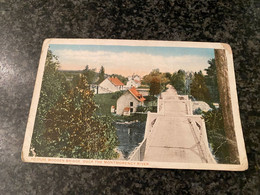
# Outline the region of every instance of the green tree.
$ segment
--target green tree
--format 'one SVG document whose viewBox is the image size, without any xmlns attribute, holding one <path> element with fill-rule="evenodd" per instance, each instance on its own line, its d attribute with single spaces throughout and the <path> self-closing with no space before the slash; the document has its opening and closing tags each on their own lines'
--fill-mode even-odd
<svg viewBox="0 0 260 195">
<path fill-rule="evenodd" d="M 165 73 L 164 73 L 166 78 L 169 80 L 171 80 L 172 75 L 170 74 L 172 73 L 167 72 Z"/>
<path fill-rule="evenodd" d="M 85 76 L 88 83 L 91 84 L 95 83 L 95 82 L 97 78 L 97 76 L 96 69 L 90 69 L 88 65 L 87 65 L 83 71 L 83 75 Z"/>
<path fill-rule="evenodd" d="M 150 92 L 149 90 L 150 95 L 154 95 L 153 96 L 157 95 L 161 93 L 161 90 L 160 81 L 158 77 L 154 77 L 150 82 Z"/>
<path fill-rule="evenodd" d="M 101 66 L 98 77 L 99 77 L 99 79 L 97 83 L 99 84 L 104 81 L 105 77 L 105 70 L 103 66 Z"/>
<path fill-rule="evenodd" d="M 186 75 L 184 70 L 180 70 L 177 72 L 173 73 L 173 74 L 170 80 L 170 84 L 177 90 L 178 94 L 185 94 L 186 90 L 185 81 L 185 77 Z"/>
<path fill-rule="evenodd" d="M 215 59 L 212 59 L 208 61 L 208 63 L 210 66 L 206 69 L 205 70 L 207 74 L 205 77 L 205 81 L 210 93 L 212 101 L 215 102 L 219 102 L 219 94 L 218 90 L 217 75 L 216 68 Z"/>
<path fill-rule="evenodd" d="M 45 126 L 45 120 L 47 112 L 54 106 L 55 106 L 58 100 L 62 95 L 70 87 L 66 84 L 66 80 L 64 74 L 58 71 L 59 63 L 57 56 L 54 55 L 51 50 L 48 50 L 46 60 L 44 72 L 41 89 L 40 93 L 40 97 L 38 105 L 37 112 L 35 120 L 34 129 L 30 149 L 31 153 L 30 154 L 31 156 L 33 151 L 39 156 L 47 156 L 49 152 L 49 146 L 44 136 Z"/>
<path fill-rule="evenodd" d="M 200 70 L 197 74 L 195 71 L 194 77 L 191 84 L 191 95 L 198 100 L 204 101 L 207 102 L 210 100 L 210 96 L 209 91 L 206 84 L 204 75 L 203 75 L 201 71 Z"/>
<path fill-rule="evenodd" d="M 95 113 L 97 106 L 93 99 L 93 93 L 90 89 L 86 77 L 82 75 L 76 88 L 72 89 L 69 93 L 64 94 L 62 98 L 58 102 L 48 113 L 46 119 L 46 136 L 48 141 L 53 147 L 52 155 L 56 156 L 74 158 L 83 158 L 106 159 L 113 159 L 118 157 L 118 154 L 115 149 L 118 143 L 116 132 L 116 130 L 108 118 L 102 118 L 96 115 Z"/>
<path fill-rule="evenodd" d="M 146 84 L 149 85 L 150 89 L 150 94 L 153 95 L 157 95 L 162 91 L 166 89 L 166 86 L 169 82 L 169 80 L 167 76 L 169 74 L 165 73 L 162 73 L 158 70 L 160 69 L 153 69 L 149 74 L 144 76 L 142 82 L 142 84 Z"/>
<path fill-rule="evenodd" d="M 190 94 L 190 89 L 193 78 L 193 73 L 191 72 L 186 72 L 185 75 L 186 73 L 185 80 L 185 90 L 186 92 L 184 93 L 190 95 L 191 93 Z"/>
<path fill-rule="evenodd" d="M 229 164 L 229 163 L 233 163 L 229 153 L 229 148 L 236 144 L 237 143 L 227 138 L 226 135 L 224 128 L 224 123 L 222 114 L 222 110 L 221 108 L 217 109 L 214 108 L 213 110 L 206 112 L 202 112 L 202 115 L 205 121 L 207 132 L 208 140 L 211 147 L 214 155 L 217 159 L 218 163 Z"/>
</svg>

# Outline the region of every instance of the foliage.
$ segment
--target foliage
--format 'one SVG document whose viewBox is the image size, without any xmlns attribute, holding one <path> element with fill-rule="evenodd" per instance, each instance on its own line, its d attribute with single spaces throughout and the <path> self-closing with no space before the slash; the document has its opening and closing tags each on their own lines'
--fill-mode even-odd
<svg viewBox="0 0 260 195">
<path fill-rule="evenodd" d="M 193 115 L 201 115 L 203 111 L 202 112 L 201 108 L 198 108 L 193 111 Z"/>
<path fill-rule="evenodd" d="M 93 98 L 94 98 L 94 100 L 98 106 L 96 113 L 99 115 L 111 115 L 111 106 L 116 106 L 117 104 L 117 99 L 121 96 L 123 92 L 121 91 L 119 91 L 114 93 L 100 94 L 95 94 Z"/>
<path fill-rule="evenodd" d="M 210 96 L 209 91 L 205 82 L 205 78 L 200 70 L 197 74 L 195 71 L 193 82 L 192 80 L 191 87 L 191 95 L 198 100 L 208 102 L 210 100 Z"/>
<path fill-rule="evenodd" d="M 68 93 L 64 94 L 62 98 L 57 103 L 47 114 L 46 119 L 46 137 L 55 150 L 51 151 L 57 156 L 75 158 L 84 158 L 107 159 L 112 159 L 117 157 L 119 155 L 114 150 L 116 147 L 118 142 L 115 129 L 108 118 L 102 118 L 95 115 L 95 111 L 97 107 L 93 99 L 93 92 L 89 90 L 89 86 L 86 77 L 81 76 L 78 85 Z"/>
<path fill-rule="evenodd" d="M 42 83 L 39 102 L 34 126 L 33 137 L 32 135 L 31 153 L 33 149 L 37 156 L 48 156 L 48 152 L 50 147 L 46 141 L 45 137 L 43 136 L 45 129 L 45 123 L 44 123 L 47 112 L 55 105 L 58 100 L 62 95 L 69 88 L 66 83 L 64 74 L 58 71 L 57 70 L 59 66 L 58 58 L 54 55 L 51 50 L 48 50 L 46 60 L 44 73 Z"/>
<path fill-rule="evenodd" d="M 147 108 L 143 106 L 138 106 L 136 110 L 136 112 L 146 112 Z"/>
<path fill-rule="evenodd" d="M 147 100 L 144 101 L 145 106 L 149 109 L 146 111 L 151 111 L 153 110 L 149 108 L 157 105 L 157 97 L 150 95 L 149 96 L 145 96 L 143 97 Z"/>
<path fill-rule="evenodd" d="M 173 73 L 170 80 L 170 84 L 176 89 L 179 95 L 184 94 L 185 94 L 186 90 L 185 81 L 185 77 L 186 75 L 184 70 L 180 70 L 177 72 Z"/>
<path fill-rule="evenodd" d="M 99 78 L 97 84 L 99 84 L 104 81 L 105 77 L 105 70 L 103 66 L 101 66 L 98 76 Z"/>
<path fill-rule="evenodd" d="M 186 72 L 185 75 L 186 73 L 185 80 L 185 92 L 186 90 L 185 94 L 190 95 L 191 94 L 191 90 L 190 87 L 191 89 L 191 85 L 193 78 L 193 73 L 191 72 Z"/>
<path fill-rule="evenodd" d="M 148 110 L 147 111 L 153 112 L 157 112 L 157 106 L 152 106 L 148 107 Z"/>
<path fill-rule="evenodd" d="M 145 100 L 146 98 L 145 102 L 154 101 L 158 100 L 157 99 L 156 97 L 152 96 L 144 96 Z"/>
<path fill-rule="evenodd" d="M 206 69 L 205 70 L 207 74 L 205 77 L 205 80 L 206 84 L 208 87 L 212 101 L 215 102 L 219 102 L 219 94 L 218 90 L 217 75 L 216 68 L 215 59 L 212 59 L 208 61 L 208 63 L 210 66 Z"/>
<path fill-rule="evenodd" d="M 124 94 L 124 91 L 116 91 L 118 92 L 113 92 L 112 99 L 115 99 L 116 100 Z"/>
<path fill-rule="evenodd" d="M 90 69 L 88 65 L 87 65 L 83 71 L 83 75 L 85 76 L 88 83 L 91 84 L 95 83 L 97 78 L 97 76 L 96 69 Z"/>
<path fill-rule="evenodd" d="M 76 87 L 79 82 L 80 78 L 80 74 L 76 74 L 78 75 L 74 75 L 71 82 L 71 88 L 72 88 Z"/>
<path fill-rule="evenodd" d="M 155 77 L 151 79 L 150 84 L 150 88 L 149 92 L 151 96 L 152 95 L 154 96 L 160 94 L 161 90 L 160 80 L 156 77 Z"/>
<path fill-rule="evenodd" d="M 68 78 L 73 80 L 70 82 L 66 82 L 66 78 L 63 72 L 58 71 L 59 63 L 57 57 L 49 50 L 47 54 L 45 67 L 36 117 L 35 122 L 30 151 L 30 155 L 55 157 L 92 158 L 114 158 L 118 155 L 114 150 L 117 144 L 117 138 L 115 130 L 109 118 L 101 118 L 95 115 L 95 110 L 96 106 L 93 100 L 93 94 L 89 89 L 87 83 L 87 76 L 79 77 L 78 73 L 71 77 L 71 73 Z"/>
<path fill-rule="evenodd" d="M 217 159 L 218 163 L 231 163 L 229 156 L 229 141 L 226 137 L 224 127 L 222 112 L 221 108 L 217 109 L 214 109 L 210 111 L 206 112 L 202 112 L 202 115 L 205 121 L 207 131 L 208 139 L 208 140 L 213 151 L 213 153 Z"/>
<path fill-rule="evenodd" d="M 152 70 L 149 74 L 144 76 L 142 82 L 144 83 L 142 84 L 147 84 L 149 85 L 152 81 L 153 80 L 156 78 L 156 80 L 160 80 L 158 81 L 162 84 L 160 85 L 167 85 L 165 84 L 169 83 L 169 79 L 166 77 L 166 73 L 163 73 L 158 70 L 160 69 L 156 69 Z"/>
<path fill-rule="evenodd" d="M 167 78 L 166 73 L 162 73 L 158 70 L 160 69 L 153 69 L 149 74 L 144 76 L 142 82 L 142 84 L 146 84 L 149 85 L 150 89 L 150 95 L 157 95 L 163 90 L 166 88 L 166 84 L 169 83 L 169 79 Z"/>
</svg>

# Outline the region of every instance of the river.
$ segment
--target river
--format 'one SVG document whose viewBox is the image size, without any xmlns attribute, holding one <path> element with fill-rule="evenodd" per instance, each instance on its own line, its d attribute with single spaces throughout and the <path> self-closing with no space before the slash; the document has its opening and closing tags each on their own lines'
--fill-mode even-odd
<svg viewBox="0 0 260 195">
<path fill-rule="evenodd" d="M 145 129 L 146 122 L 145 121 L 143 122 L 137 121 L 139 122 L 135 122 L 128 124 L 127 123 L 123 124 L 119 123 L 121 124 L 116 123 L 115 126 L 117 130 L 117 134 L 119 141 L 118 150 L 121 151 L 125 159 L 127 159 L 127 158 L 130 154 L 139 144 L 139 143 L 143 141 Z"/>
</svg>

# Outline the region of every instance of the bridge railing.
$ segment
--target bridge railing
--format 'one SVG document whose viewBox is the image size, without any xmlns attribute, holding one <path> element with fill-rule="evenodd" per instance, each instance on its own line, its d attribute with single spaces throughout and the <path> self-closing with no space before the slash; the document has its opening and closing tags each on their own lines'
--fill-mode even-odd
<svg viewBox="0 0 260 195">
<path fill-rule="evenodd" d="M 160 114 L 148 112 L 147 115 L 147 119 L 146 123 L 144 139 L 143 140 L 137 148 L 129 155 L 128 159 L 131 161 L 142 161 L 144 158 L 145 151 L 147 143 L 147 136 L 148 138 L 151 132 L 152 128 L 154 125 L 156 121 L 156 119 Z"/>
<path fill-rule="evenodd" d="M 145 152 L 146 142 L 147 139 L 144 139 L 141 143 L 132 153 L 128 158 L 130 161 L 143 161 Z"/>
</svg>

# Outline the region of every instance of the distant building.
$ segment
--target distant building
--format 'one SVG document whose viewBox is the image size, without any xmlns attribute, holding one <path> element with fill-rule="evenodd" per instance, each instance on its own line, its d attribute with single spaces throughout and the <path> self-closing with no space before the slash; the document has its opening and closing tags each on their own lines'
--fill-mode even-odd
<svg viewBox="0 0 260 195">
<path fill-rule="evenodd" d="M 95 90 L 97 94 L 100 94 L 111 93 L 119 91 L 124 90 L 124 84 L 116 77 L 109 77 L 107 78 L 97 86 L 97 89 Z"/>
<path fill-rule="evenodd" d="M 150 89 L 148 88 L 137 88 L 137 91 L 144 96 L 149 96 L 149 93 Z"/>
<path fill-rule="evenodd" d="M 202 110 L 200 111 L 209 112 L 207 111 L 211 110 L 211 108 L 206 102 L 202 101 L 192 101 L 192 105 L 193 111 L 194 112 L 198 109 Z"/>
<path fill-rule="evenodd" d="M 141 78 L 137 75 L 132 75 L 134 76 L 129 76 L 128 79 L 128 81 L 125 87 L 126 89 L 130 89 L 132 87 L 138 88 L 141 84 Z"/>
<path fill-rule="evenodd" d="M 117 101 L 116 114 L 121 115 L 130 115 L 130 113 L 135 113 L 137 109 L 138 106 L 143 106 L 144 104 L 145 99 L 142 94 L 141 94 L 137 91 L 135 87 L 133 87 L 128 90 L 121 96 L 119 98 Z"/>
</svg>

